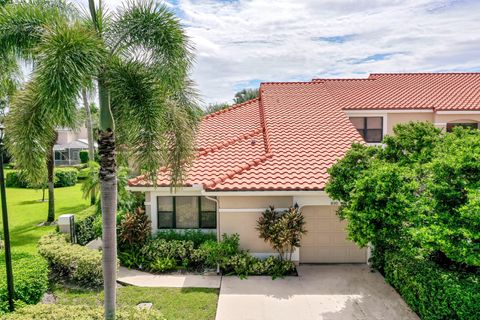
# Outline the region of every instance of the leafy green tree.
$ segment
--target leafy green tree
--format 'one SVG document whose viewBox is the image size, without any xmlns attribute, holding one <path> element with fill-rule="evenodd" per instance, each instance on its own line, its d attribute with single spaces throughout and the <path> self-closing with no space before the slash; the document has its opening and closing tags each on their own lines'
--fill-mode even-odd
<svg viewBox="0 0 480 320">
<path fill-rule="evenodd" d="M 253 99 L 257 98 L 259 95 L 259 89 L 257 88 L 247 88 L 235 93 L 234 99 L 234 103 L 237 104 L 239 104 L 247 101 Z"/>
<path fill-rule="evenodd" d="M 55 126 L 74 128 L 77 123 L 77 113 L 76 103 L 82 89 L 88 86 L 92 79 L 96 81 L 100 113 L 98 140 L 100 163 L 99 174 L 103 223 L 103 262 L 105 314 L 106 319 L 115 319 L 117 174 L 116 163 L 116 151 L 128 153 L 154 183 L 158 167 L 169 167 L 172 184 L 177 185 L 181 182 L 185 167 L 193 154 L 193 137 L 196 125 L 195 98 L 188 75 L 192 60 L 191 47 L 178 19 L 166 6 L 149 1 L 136 1 L 127 3 L 115 13 L 109 12 L 93 1 L 89 0 L 89 18 L 79 13 L 71 6 L 60 1 L 33 0 L 15 2 L 4 6 L 0 11 L 0 54 L 14 54 L 17 58 L 35 61 L 31 79 L 15 97 L 7 121 L 7 131 L 15 137 L 15 141 L 9 146 L 18 162 L 27 170 L 32 178 L 41 178 L 46 156 L 45 151 L 52 140 Z"/>
<path fill-rule="evenodd" d="M 382 158 L 388 161 L 402 164 L 423 163 L 429 162 L 432 159 L 434 147 L 441 141 L 442 135 L 442 131 L 431 123 L 419 122 L 412 122 L 405 124 L 398 124 L 393 128 L 394 134 L 385 136 L 382 142 L 384 146 L 382 149 Z"/>
<path fill-rule="evenodd" d="M 409 249 L 425 254 L 429 253 L 444 257 L 446 262 L 458 265 L 480 266 L 480 232 L 478 214 L 480 179 L 480 131 L 458 128 L 452 133 L 442 133 L 428 123 L 410 123 L 395 127 L 398 136 L 385 138 L 383 147 L 371 147 L 356 145 L 341 159 L 329 169 L 330 180 L 325 189 L 332 198 L 342 202 L 338 212 L 341 218 L 347 219 L 349 237 L 362 247 L 370 243 L 375 247 L 373 263 L 381 269 L 383 263 L 383 253 L 388 250 Z"/>
</svg>

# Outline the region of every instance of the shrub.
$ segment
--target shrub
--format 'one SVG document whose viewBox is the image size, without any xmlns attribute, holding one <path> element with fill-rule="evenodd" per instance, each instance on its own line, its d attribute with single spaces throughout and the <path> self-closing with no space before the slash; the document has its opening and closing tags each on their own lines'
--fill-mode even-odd
<svg viewBox="0 0 480 320">
<path fill-rule="evenodd" d="M 81 286 L 88 287 L 97 287 L 103 285 L 102 268 L 102 254 L 98 251 L 89 249 L 79 245 L 68 243 L 63 235 L 57 234 L 47 234 L 40 239 L 38 248 L 39 252 L 48 262 L 54 276 L 64 280 L 70 281 Z"/>
<path fill-rule="evenodd" d="M 67 168 L 69 169 L 56 169 L 55 172 L 55 184 L 54 184 L 56 188 L 73 186 L 75 185 L 77 181 L 78 171 L 77 169 Z"/>
<path fill-rule="evenodd" d="M 24 307 L 19 309 L 15 312 L 5 317 L 6 320 L 21 320 L 26 319 L 49 320 L 62 320 L 79 319 L 100 320 L 104 320 L 104 312 L 102 307 L 92 307 L 84 305 L 68 305 L 46 304 L 36 304 L 38 305 Z M 121 309 L 116 312 L 116 320 L 161 320 L 165 319 L 159 311 L 153 310 L 139 310 L 135 308 L 130 308 L 126 309 Z"/>
<path fill-rule="evenodd" d="M 88 163 L 89 159 L 89 152 L 86 150 L 81 150 L 79 153 L 80 161 L 83 165 L 84 164 Z"/>
<path fill-rule="evenodd" d="M 127 212 L 123 217 L 118 228 L 118 243 L 120 250 L 122 248 L 127 250 L 137 248 L 144 246 L 151 236 L 151 223 L 149 218 L 143 209 L 139 207 L 133 212 Z"/>
<path fill-rule="evenodd" d="M 174 258 L 170 257 L 166 257 L 168 258 L 158 258 L 153 261 L 149 264 L 149 270 L 153 272 L 163 272 L 172 270 L 176 268 L 177 264 Z"/>
<path fill-rule="evenodd" d="M 77 178 L 78 170 L 71 168 L 61 168 L 55 169 L 55 178 L 54 185 L 56 188 L 63 187 L 73 186 L 77 183 Z M 5 181 L 7 187 L 22 188 L 35 188 L 39 186 L 39 184 L 32 183 L 28 181 L 27 177 L 24 172 L 18 171 L 13 171 L 6 174 L 6 183 Z"/>
<path fill-rule="evenodd" d="M 250 275 L 270 275 L 273 279 L 291 274 L 295 271 L 295 266 L 293 262 L 287 260 L 283 260 L 273 256 L 267 257 L 266 259 L 262 259 L 252 256 L 247 252 L 243 251 L 232 256 L 222 262 L 221 267 L 226 274 L 233 275 L 237 275 L 241 277 L 246 277 Z"/>
<path fill-rule="evenodd" d="M 239 245 L 239 235 L 237 234 L 230 235 L 224 234 L 222 240 L 223 241 L 218 242 L 214 240 L 208 240 L 201 244 L 199 248 L 196 250 L 194 260 L 206 266 L 206 267 L 213 268 L 217 267 L 217 264 L 221 264 L 232 256 L 240 252 Z"/>
<path fill-rule="evenodd" d="M 78 244 L 82 245 L 82 246 L 95 239 L 101 237 L 101 227 L 100 232 L 96 226 L 97 221 L 101 219 L 101 215 L 95 213 L 96 209 L 93 205 L 92 207 L 86 209 L 85 211 L 94 212 L 85 217 L 75 221 L 75 229 L 77 241 Z"/>
<path fill-rule="evenodd" d="M 14 254 L 13 257 L 14 261 L 13 266 L 14 285 L 15 295 L 15 303 L 35 304 L 39 302 L 43 295 L 48 290 L 48 266 L 45 260 L 40 257 L 26 254 Z M 8 311 L 7 288 L 4 259 L 3 254 L 0 258 L 0 314 Z"/>
<path fill-rule="evenodd" d="M 197 248 L 203 243 L 209 240 L 216 241 L 217 239 L 215 232 L 204 232 L 200 230 L 185 230 L 181 232 L 178 232 L 174 230 L 167 230 L 165 231 L 160 231 L 155 235 L 155 239 L 176 240 L 180 240 L 189 241 L 193 242 L 195 248 Z"/>
<path fill-rule="evenodd" d="M 271 245 L 274 250 L 278 252 L 280 259 L 285 259 L 290 260 L 295 247 L 300 247 L 300 242 L 302 235 L 306 233 L 304 216 L 296 208 L 292 207 L 283 212 L 275 211 L 274 207 L 270 205 L 270 208 L 263 212 L 257 222 L 257 226 L 256 228 L 260 233 L 259 237 L 263 239 Z"/>
<path fill-rule="evenodd" d="M 388 252 L 386 255 L 385 274 L 385 278 L 391 285 L 395 287 L 412 309 L 419 314 L 421 318 L 428 319 L 477 319 L 480 312 L 480 273 L 465 273 L 457 271 L 444 269 L 425 258 L 402 252 Z"/>
<path fill-rule="evenodd" d="M 8 172 L 6 175 L 6 179 L 5 184 L 6 182 L 6 187 L 21 188 L 29 188 L 29 184 L 26 179 L 23 172 L 13 171 L 12 172 Z"/>
<path fill-rule="evenodd" d="M 146 265 L 145 267 L 149 270 L 153 271 L 152 266 L 155 262 L 161 259 L 173 259 L 176 263 L 176 265 L 182 266 L 186 268 L 191 264 L 194 251 L 194 246 L 192 241 L 178 240 L 174 240 L 168 241 L 164 239 L 154 239 L 147 242 L 144 247 L 140 250 Z"/>
</svg>

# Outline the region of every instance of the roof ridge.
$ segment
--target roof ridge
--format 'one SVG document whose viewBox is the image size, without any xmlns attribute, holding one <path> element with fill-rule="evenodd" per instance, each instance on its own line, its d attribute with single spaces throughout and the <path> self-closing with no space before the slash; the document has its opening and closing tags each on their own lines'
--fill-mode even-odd
<svg viewBox="0 0 480 320">
<path fill-rule="evenodd" d="M 195 155 L 198 156 L 203 156 L 214 152 L 222 149 L 226 147 L 234 144 L 240 141 L 248 139 L 258 134 L 263 131 L 263 128 L 258 128 L 246 133 L 222 142 L 210 147 L 204 148 L 199 148 L 198 150 L 199 152 Z"/>
<path fill-rule="evenodd" d="M 220 183 L 222 183 L 229 179 L 233 178 L 234 176 L 242 173 L 264 162 L 273 156 L 273 153 L 267 153 L 259 157 L 253 159 L 241 165 L 238 165 L 236 170 L 231 170 L 224 174 L 219 176 L 214 179 L 211 179 L 210 182 L 202 184 L 205 185 L 203 186 L 209 189 Z"/>
<path fill-rule="evenodd" d="M 210 114 L 205 115 L 202 119 L 203 120 L 209 119 L 218 115 L 221 114 L 228 112 L 246 105 L 251 103 L 255 101 L 260 99 L 257 97 L 255 98 L 254 98 L 238 104 L 234 104 L 228 107 L 217 111 Z"/>
<path fill-rule="evenodd" d="M 317 82 L 313 81 L 295 81 L 287 82 L 289 81 L 284 81 L 282 82 L 264 82 L 260 83 L 260 87 L 263 85 L 280 85 L 297 84 L 307 84 L 314 85 L 318 84 Z"/>
<path fill-rule="evenodd" d="M 373 81 L 377 79 L 367 78 L 313 78 L 312 81 L 313 82 L 333 81 Z"/>
<path fill-rule="evenodd" d="M 406 73 L 399 72 L 395 73 L 395 72 L 390 73 L 386 72 L 388 73 L 372 73 L 371 72 L 370 77 L 374 75 L 453 75 L 451 74 L 458 75 L 464 75 L 469 74 L 480 75 L 480 72 L 404 72 Z"/>
<path fill-rule="evenodd" d="M 259 103 L 260 123 L 261 127 L 262 125 L 265 144 L 265 151 L 267 154 L 272 152 L 270 140 L 270 137 L 268 133 L 265 114 L 265 110 L 263 101 L 262 96 L 264 92 L 264 89 L 262 89 L 262 85 L 261 83 L 259 90 Z"/>
</svg>

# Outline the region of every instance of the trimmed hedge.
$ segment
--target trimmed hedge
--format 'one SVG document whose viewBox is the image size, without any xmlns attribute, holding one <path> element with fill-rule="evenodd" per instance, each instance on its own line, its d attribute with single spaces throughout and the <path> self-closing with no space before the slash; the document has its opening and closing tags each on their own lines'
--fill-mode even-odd
<svg viewBox="0 0 480 320">
<path fill-rule="evenodd" d="M 89 159 L 89 152 L 86 150 L 81 150 L 79 153 L 80 161 L 83 165 L 84 164 L 88 163 Z"/>
<path fill-rule="evenodd" d="M 55 186 L 56 188 L 73 186 L 76 184 L 78 176 L 78 170 L 76 169 L 56 169 L 55 172 Z"/>
<path fill-rule="evenodd" d="M 87 216 L 75 221 L 75 230 L 78 244 L 84 246 L 89 242 L 100 237 L 101 237 L 101 227 L 99 231 L 98 225 L 99 219 L 101 222 L 101 214 L 96 213 L 97 208 L 94 206 L 84 209 L 90 213 L 88 216 Z"/>
<path fill-rule="evenodd" d="M 24 307 L 8 315 L 3 319 L 10 320 L 37 319 L 38 320 L 64 320 L 77 319 L 100 320 L 104 320 L 104 311 L 102 307 L 92 307 L 84 305 L 74 305 L 39 304 L 37 305 Z M 153 310 L 139 310 L 135 308 L 130 308 L 126 309 L 121 309 L 116 312 L 116 320 L 163 320 L 165 319 L 159 311 Z"/>
<path fill-rule="evenodd" d="M 56 188 L 72 186 L 76 184 L 78 176 L 78 170 L 70 168 L 55 169 L 55 179 L 54 185 Z M 23 173 L 17 171 L 13 171 L 6 174 L 6 187 L 23 188 L 36 188 L 30 183 L 29 183 Z"/>
<path fill-rule="evenodd" d="M 83 287 L 99 287 L 103 284 L 102 269 L 102 254 L 98 251 L 89 249 L 85 247 L 76 244 L 72 244 L 67 242 L 64 235 L 54 233 L 42 236 L 39 242 L 38 251 L 48 262 L 53 275 L 63 280 L 67 280 Z"/>
<path fill-rule="evenodd" d="M 17 254 L 13 254 L 13 268 L 15 299 L 15 303 L 34 304 L 38 303 L 48 288 L 48 275 L 49 273 L 48 266 L 45 260 L 40 257 L 27 254 Z M 7 299 L 8 295 L 4 260 L 4 256 L 0 255 L 0 314 L 8 312 L 8 303 Z"/>
<path fill-rule="evenodd" d="M 480 312 L 480 274 L 465 273 L 457 271 L 443 269 L 434 263 L 422 257 L 406 254 L 399 252 L 387 252 L 385 257 L 386 262 L 384 267 L 385 279 L 396 289 L 411 308 L 420 315 L 421 319 L 478 319 Z"/>
</svg>

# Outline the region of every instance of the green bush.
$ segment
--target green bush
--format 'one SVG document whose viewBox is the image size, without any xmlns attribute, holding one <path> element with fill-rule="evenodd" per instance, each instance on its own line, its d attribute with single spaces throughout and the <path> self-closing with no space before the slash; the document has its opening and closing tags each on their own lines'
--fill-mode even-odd
<svg viewBox="0 0 480 320">
<path fill-rule="evenodd" d="M 155 239 L 164 239 L 169 241 L 172 240 L 178 240 L 189 241 L 193 242 L 194 247 L 197 248 L 203 243 L 209 240 L 217 241 L 216 234 L 213 232 L 204 232 L 200 230 L 187 230 L 180 232 L 173 230 L 167 230 L 165 231 L 160 231 L 155 235 Z"/>
<path fill-rule="evenodd" d="M 178 240 L 174 240 L 168 241 L 164 239 L 153 239 L 145 244 L 145 246 L 140 250 L 143 256 L 143 258 L 146 264 L 146 268 L 153 271 L 152 264 L 161 259 L 173 259 L 179 267 L 180 266 L 187 267 L 191 265 L 194 252 L 194 246 L 192 241 Z"/>
<path fill-rule="evenodd" d="M 67 242 L 64 235 L 58 234 L 47 234 L 40 239 L 38 249 L 39 253 L 47 260 L 52 271 L 52 274 L 60 279 L 70 281 L 78 285 L 86 287 L 98 287 L 103 284 L 102 269 L 102 254 L 98 251 L 89 249 L 85 247 Z"/>
<path fill-rule="evenodd" d="M 218 242 L 214 240 L 209 240 L 201 244 L 199 248 L 196 251 L 194 260 L 200 262 L 205 266 L 211 268 L 216 268 L 217 264 L 221 264 L 232 256 L 240 252 L 239 245 L 239 234 L 234 234 L 230 236 L 224 233 L 222 241 Z"/>
<path fill-rule="evenodd" d="M 15 304 L 34 304 L 38 303 L 48 288 L 48 266 L 45 260 L 40 257 L 27 254 L 14 254 L 13 257 L 14 261 L 13 266 L 14 285 L 15 295 Z M 0 255 L 0 314 L 8 311 L 6 274 L 5 273 L 4 256 Z"/>
<path fill-rule="evenodd" d="M 415 256 L 401 252 L 387 252 L 385 257 L 386 263 L 384 268 L 385 278 L 402 296 L 412 309 L 419 314 L 422 319 L 477 319 L 480 314 L 480 273 L 465 273 L 457 271 L 443 269 L 433 262 L 420 256 Z"/>
<path fill-rule="evenodd" d="M 94 213 L 75 222 L 75 229 L 77 241 L 78 245 L 85 245 L 89 242 L 100 237 L 101 237 L 101 227 L 99 233 L 97 226 L 98 220 L 101 220 L 101 215 Z M 90 208 L 87 210 L 91 210 Z"/>
<path fill-rule="evenodd" d="M 24 307 L 11 314 L 7 315 L 4 319 L 9 320 L 38 319 L 36 320 L 64 320 L 77 319 L 100 320 L 104 320 L 104 312 L 102 307 L 92 307 L 84 305 L 74 305 L 39 304 L 37 305 Z M 159 311 L 153 310 L 139 310 L 135 308 L 130 308 L 126 309 L 121 309 L 116 312 L 116 320 L 163 320 L 165 319 Z"/>
<path fill-rule="evenodd" d="M 55 172 L 55 184 L 54 184 L 56 188 L 73 186 L 77 183 L 78 170 L 73 168 L 67 168 L 63 169 L 56 169 Z"/>
<path fill-rule="evenodd" d="M 72 186 L 76 184 L 77 180 L 78 170 L 71 168 L 61 168 L 55 169 L 54 185 L 56 188 Z M 22 188 L 34 188 L 37 186 L 27 180 L 25 173 L 18 171 L 7 172 L 5 182 L 7 187 Z"/>
<path fill-rule="evenodd" d="M 79 153 L 80 161 L 83 165 L 84 164 L 88 163 L 89 159 L 89 152 L 86 150 L 81 150 Z"/>
<path fill-rule="evenodd" d="M 20 172 L 16 171 L 11 171 L 6 174 L 6 179 L 5 184 L 6 182 L 6 187 L 23 188 L 29 188 L 29 184 L 24 176 L 24 174 Z"/>
</svg>

